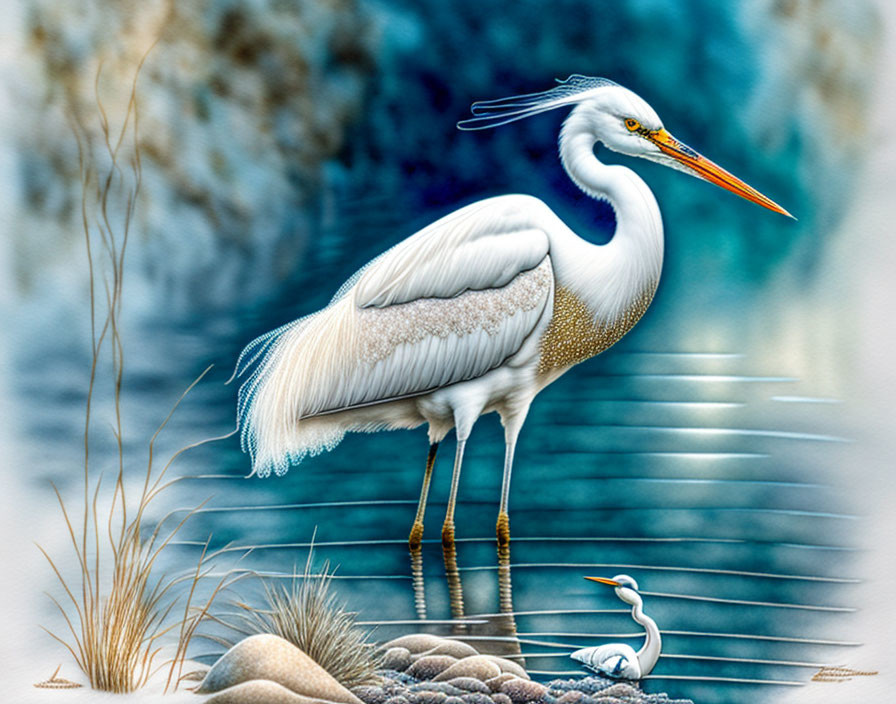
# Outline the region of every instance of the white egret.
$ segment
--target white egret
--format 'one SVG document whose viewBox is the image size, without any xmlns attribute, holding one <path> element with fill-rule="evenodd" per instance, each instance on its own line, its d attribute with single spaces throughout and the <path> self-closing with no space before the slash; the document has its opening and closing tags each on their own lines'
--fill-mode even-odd
<svg viewBox="0 0 896 704">
<path fill-rule="evenodd" d="M 643 604 L 636 581 L 629 576 L 622 574 L 610 579 L 594 577 L 585 577 L 587 579 L 614 587 L 615 594 L 624 602 L 632 606 L 632 617 L 639 624 L 644 626 L 646 633 L 644 644 L 637 652 L 627 644 L 613 643 L 580 649 L 572 653 L 570 657 L 581 662 L 598 673 L 612 678 L 638 680 L 650 673 L 658 661 L 661 650 L 661 638 L 659 630 L 655 622 L 643 612 Z"/>
<path fill-rule="evenodd" d="M 616 230 L 609 243 L 598 245 L 578 236 L 542 201 L 530 195 L 506 195 L 478 201 L 434 222 L 371 261 L 344 284 L 326 308 L 257 338 L 241 353 L 237 375 L 255 366 L 239 392 L 238 412 L 243 448 L 251 454 L 255 475 L 284 474 L 290 465 L 336 446 L 347 431 L 372 431 L 428 425 L 430 449 L 417 510 L 409 540 L 413 552 L 419 550 L 426 502 L 437 445 L 453 427 L 457 441 L 452 480 L 442 534 L 447 560 L 454 543 L 455 504 L 465 445 L 478 416 L 496 410 L 504 426 L 506 447 L 496 533 L 500 553 L 509 554 L 508 500 L 515 443 L 535 394 L 575 365 L 607 349 L 633 327 L 649 306 L 659 281 L 663 257 L 663 228 L 656 200 L 647 185 L 629 168 L 599 162 L 594 150 L 596 142 L 622 154 L 643 157 L 707 180 L 778 213 L 789 215 L 780 206 L 669 135 L 652 108 L 636 94 L 606 79 L 574 75 L 545 92 L 475 103 L 472 118 L 457 124 L 462 131 L 491 128 L 559 107 L 574 106 L 560 134 L 560 159 L 569 176 L 587 195 L 610 202 L 616 214 Z"/>
</svg>

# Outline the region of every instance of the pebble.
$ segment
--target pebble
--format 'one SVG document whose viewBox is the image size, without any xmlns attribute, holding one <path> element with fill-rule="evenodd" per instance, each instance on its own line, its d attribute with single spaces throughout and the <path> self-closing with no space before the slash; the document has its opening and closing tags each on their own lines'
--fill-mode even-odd
<svg viewBox="0 0 896 704">
<path fill-rule="evenodd" d="M 363 685 L 352 689 L 352 693 L 359 697 L 365 704 L 384 704 L 389 695 L 389 690 L 385 687 Z"/>
<path fill-rule="evenodd" d="M 545 686 L 530 679 L 526 680 L 519 678 L 514 678 L 503 683 L 500 692 L 510 697 L 514 704 L 523 704 L 527 702 L 540 700 L 548 691 Z"/>
<path fill-rule="evenodd" d="M 641 693 L 641 691 L 625 683 L 616 683 L 599 691 L 602 696 L 615 697 L 621 699 L 636 699 Z"/>
<path fill-rule="evenodd" d="M 490 655 L 485 656 L 500 667 L 501 672 L 513 674 L 522 679 L 530 679 L 530 677 L 523 667 L 516 663 L 508 659 Z"/>
<path fill-rule="evenodd" d="M 440 674 L 448 670 L 459 661 L 449 655 L 431 655 L 425 656 L 415 661 L 406 671 L 407 674 L 419 680 L 426 680 L 437 679 Z"/>
<path fill-rule="evenodd" d="M 464 642 L 453 640 L 443 640 L 440 644 L 424 653 L 426 655 L 448 655 L 460 659 L 471 656 L 480 655 L 476 649 Z"/>
<path fill-rule="evenodd" d="M 464 704 L 464 701 L 458 696 L 449 696 L 444 700 L 444 704 Z"/>
<path fill-rule="evenodd" d="M 558 699 L 559 704 L 579 704 L 586 696 L 583 692 L 574 690 L 567 691 L 561 696 Z"/>
<path fill-rule="evenodd" d="M 423 690 L 410 693 L 411 702 L 415 704 L 443 704 L 447 698 L 447 695 L 441 692 Z"/>
<path fill-rule="evenodd" d="M 487 694 L 476 692 L 472 692 L 461 697 L 466 704 L 493 704 L 491 697 Z"/>
<path fill-rule="evenodd" d="M 470 677 L 461 676 L 463 677 L 456 677 L 447 681 L 448 684 L 468 692 L 478 692 L 486 694 L 490 694 L 491 690 L 485 683 L 478 679 Z"/>
<path fill-rule="evenodd" d="M 502 684 L 507 681 L 516 678 L 512 673 L 501 673 L 497 676 L 486 680 L 485 683 L 492 692 L 500 691 Z"/>
<path fill-rule="evenodd" d="M 296 646 L 282 638 L 268 634 L 259 634 L 244 639 L 228 650 L 211 668 L 195 692 L 202 694 L 218 692 L 252 680 L 267 680 L 282 686 L 294 693 L 315 699 L 323 699 L 344 704 L 361 704 L 361 700 L 335 680 L 331 675 Z"/>
<path fill-rule="evenodd" d="M 503 693 L 499 692 L 492 695 L 492 701 L 496 704 L 513 704 L 509 696 Z"/>
<path fill-rule="evenodd" d="M 386 704 L 410 704 L 408 698 L 402 695 L 393 696 L 386 700 Z"/>
<path fill-rule="evenodd" d="M 445 669 L 435 678 L 438 681 L 452 679 L 456 677 L 471 677 L 483 681 L 493 678 L 501 674 L 501 670 L 498 664 L 492 661 L 489 656 L 481 655 L 475 655 L 456 661 L 449 667 Z M 446 657 L 444 656 L 431 656 L 434 657 Z"/>
<path fill-rule="evenodd" d="M 405 648 L 412 654 L 418 654 L 433 649 L 446 642 L 446 640 L 437 636 L 426 634 L 413 634 L 411 635 L 403 636 L 386 643 L 381 647 L 387 650 L 391 648 L 398 647 Z"/>
<path fill-rule="evenodd" d="M 412 656 L 410 650 L 406 647 L 390 647 L 385 653 L 383 661 L 383 669 L 402 671 L 406 670 L 412 662 Z"/>
<path fill-rule="evenodd" d="M 463 690 L 447 682 L 437 681 L 423 681 L 410 687 L 411 691 L 436 691 L 448 695 L 460 695 L 464 693 Z"/>
</svg>

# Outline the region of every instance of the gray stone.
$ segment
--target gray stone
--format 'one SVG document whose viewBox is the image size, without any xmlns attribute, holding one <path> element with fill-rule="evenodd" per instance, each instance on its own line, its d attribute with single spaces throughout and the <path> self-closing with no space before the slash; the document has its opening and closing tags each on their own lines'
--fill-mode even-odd
<svg viewBox="0 0 896 704">
<path fill-rule="evenodd" d="M 437 679 L 437 676 L 449 669 L 458 662 L 455 658 L 447 655 L 432 655 L 430 656 L 425 656 L 415 661 L 406 671 L 407 674 L 419 680 L 424 680 Z"/>
<path fill-rule="evenodd" d="M 479 654 L 477 650 L 469 644 L 455 640 L 443 639 L 441 643 L 433 648 L 425 652 L 426 655 L 449 655 L 458 659 Z"/>
<path fill-rule="evenodd" d="M 444 704 L 464 704 L 464 701 L 458 696 L 450 695 L 445 699 Z"/>
<path fill-rule="evenodd" d="M 277 636 L 265 634 L 248 637 L 236 644 L 215 663 L 197 689 L 196 693 L 211 693 L 220 691 L 251 680 L 268 680 L 283 686 L 295 693 L 314 699 L 320 699 L 347 704 L 362 704 L 361 700 L 343 686 L 295 645 Z"/>
<path fill-rule="evenodd" d="M 491 690 L 485 683 L 478 679 L 470 677 L 456 677 L 447 681 L 451 685 L 467 692 L 478 692 L 486 694 L 490 694 Z"/>
<path fill-rule="evenodd" d="M 571 690 L 564 693 L 557 701 L 561 704 L 579 704 L 586 696 L 582 691 Z"/>
<path fill-rule="evenodd" d="M 352 693 L 359 697 L 365 704 L 384 704 L 389 695 L 383 687 L 363 685 L 352 688 Z"/>
<path fill-rule="evenodd" d="M 410 692 L 410 699 L 415 704 L 443 704 L 447 698 L 447 695 L 441 692 L 435 691 L 425 691 Z"/>
<path fill-rule="evenodd" d="M 515 675 L 508 673 L 503 673 L 503 672 L 494 677 L 486 680 L 485 683 L 492 692 L 499 692 L 504 682 L 515 678 Z"/>
<path fill-rule="evenodd" d="M 492 700 L 490 696 L 486 694 L 475 692 L 463 695 L 462 698 L 466 704 L 492 704 Z"/>
<path fill-rule="evenodd" d="M 601 690 L 599 695 L 607 697 L 613 697 L 625 700 L 637 700 L 643 696 L 643 692 L 625 683 L 617 683 Z"/>
<path fill-rule="evenodd" d="M 448 695 L 452 695 L 456 696 L 464 693 L 464 691 L 454 686 L 447 682 L 435 681 L 424 681 L 411 686 L 411 691 L 436 691 Z"/>
<path fill-rule="evenodd" d="M 445 639 L 429 634 L 410 634 L 412 635 L 403 636 L 383 644 L 382 648 L 387 649 L 398 647 L 406 648 L 412 654 L 419 654 L 437 647 L 446 641 Z"/>
<path fill-rule="evenodd" d="M 458 677 L 471 677 L 484 682 L 485 681 L 501 674 L 501 670 L 498 664 L 492 661 L 489 656 L 481 655 L 475 655 L 458 660 L 450 667 L 446 669 L 436 677 L 436 680 L 445 681 Z"/>
<path fill-rule="evenodd" d="M 409 667 L 412 662 L 412 656 L 410 650 L 404 647 L 391 647 L 385 651 L 382 668 L 397 671 L 404 671 Z"/>
<path fill-rule="evenodd" d="M 491 655 L 486 655 L 486 657 L 499 666 L 501 672 L 511 673 L 512 674 L 523 679 L 530 679 L 529 675 L 521 665 L 508 659 Z"/>
<path fill-rule="evenodd" d="M 503 683 L 500 691 L 510 697 L 514 704 L 522 704 L 539 700 L 546 694 L 548 690 L 544 685 L 530 680 L 526 680 L 519 678 L 514 678 Z"/>
</svg>

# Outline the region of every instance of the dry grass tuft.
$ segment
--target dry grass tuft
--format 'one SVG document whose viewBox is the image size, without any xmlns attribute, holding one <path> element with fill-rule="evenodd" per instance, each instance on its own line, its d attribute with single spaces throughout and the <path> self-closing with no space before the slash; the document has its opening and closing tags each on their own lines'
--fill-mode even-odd
<svg viewBox="0 0 896 704">
<path fill-rule="evenodd" d="M 293 643 L 349 690 L 355 686 L 379 684 L 380 679 L 376 671 L 382 667 L 382 655 L 375 644 L 369 641 L 369 634 L 356 624 L 356 613 L 346 611 L 330 588 L 334 572 L 326 560 L 318 574 L 313 574 L 311 569 L 312 555 L 310 551 L 303 573 L 293 575 L 289 586 L 264 582 L 266 608 L 258 610 L 241 603 L 236 605 L 246 613 L 238 615 L 239 624 L 227 623 L 228 627 L 246 636 L 261 633 L 277 635 Z"/>
<path fill-rule="evenodd" d="M 160 555 L 193 512 L 174 522 L 170 513 L 150 530 L 145 526 L 147 512 L 154 499 L 174 481 L 165 481 L 165 474 L 175 458 L 193 445 L 176 452 L 161 471 L 156 471 L 154 461 L 155 442 L 181 401 L 209 369 L 193 382 L 176 403 L 148 443 L 148 460 L 137 500 L 126 492 L 127 463 L 121 417 L 124 352 L 120 329 L 125 254 L 141 181 L 136 85 L 142 61 L 136 70 L 121 128 L 113 133 L 101 99 L 96 99 L 102 138 L 97 146 L 73 111 L 72 124 L 78 142 L 82 188 L 82 220 L 89 268 L 92 356 L 85 412 L 83 463 L 83 516 L 73 518 L 58 488 L 54 487 L 77 563 L 77 578 L 66 578 L 50 555 L 41 547 L 64 591 L 66 607 L 53 598 L 64 618 L 70 638 L 47 632 L 66 647 L 95 689 L 121 693 L 131 692 L 145 685 L 149 678 L 167 664 L 169 668 L 166 689 L 177 685 L 190 639 L 205 618 L 213 600 L 232 580 L 226 576 L 217 583 L 203 607 L 193 606 L 197 585 L 208 572 L 207 563 L 213 557 L 204 549 L 194 570 L 178 577 L 154 577 L 153 568 Z M 110 383 L 114 407 L 112 430 L 117 446 L 117 471 L 108 508 L 100 509 L 102 477 L 92 480 L 91 465 L 92 406 L 98 382 Z M 175 641 L 173 657 L 155 667 L 165 637 Z M 181 589 L 186 591 L 182 617 L 171 622 Z M 100 372 L 111 369 L 109 378 Z"/>
</svg>

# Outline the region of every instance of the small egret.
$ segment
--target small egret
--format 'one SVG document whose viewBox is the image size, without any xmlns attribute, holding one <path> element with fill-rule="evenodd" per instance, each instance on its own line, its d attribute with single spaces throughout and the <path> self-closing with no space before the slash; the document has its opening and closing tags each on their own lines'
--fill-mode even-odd
<svg viewBox="0 0 896 704">
<path fill-rule="evenodd" d="M 621 154 L 642 157 L 706 180 L 778 213 L 789 215 L 783 208 L 667 133 L 655 111 L 636 94 L 607 79 L 573 75 L 548 91 L 474 103 L 471 118 L 457 124 L 462 131 L 492 128 L 556 108 L 573 107 L 560 133 L 560 159 L 569 176 L 588 196 L 608 201 L 615 211 L 616 229 L 611 241 L 600 245 L 578 236 L 542 201 L 530 195 L 505 195 L 475 202 L 436 221 L 369 262 L 341 287 L 327 307 L 257 338 L 241 354 L 235 375 L 249 374 L 239 391 L 238 414 L 243 449 L 250 453 L 257 476 L 280 475 L 305 458 L 334 448 L 348 431 L 368 432 L 428 425 L 430 447 L 415 519 L 409 539 L 412 555 L 420 549 L 425 507 L 438 444 L 453 427 L 458 441 L 442 535 L 447 567 L 453 554 L 455 506 L 465 444 L 479 415 L 497 411 L 505 430 L 505 457 L 496 530 L 500 559 L 508 560 L 510 536 L 508 506 L 514 447 L 532 401 L 540 391 L 578 363 L 604 351 L 626 334 L 647 310 L 659 282 L 663 258 L 663 227 L 657 202 L 645 182 L 627 166 L 603 164 L 594 153 L 597 142 Z"/>
<path fill-rule="evenodd" d="M 661 650 L 661 638 L 659 630 L 655 622 L 642 611 L 643 604 L 636 581 L 632 577 L 623 574 L 610 579 L 595 577 L 586 577 L 586 579 L 614 587 L 615 594 L 624 602 L 632 606 L 632 618 L 645 628 L 646 636 L 643 646 L 637 652 L 627 644 L 613 643 L 580 649 L 572 653 L 570 657 L 581 662 L 594 671 L 611 678 L 638 680 L 650 673 L 658 660 Z"/>
</svg>

